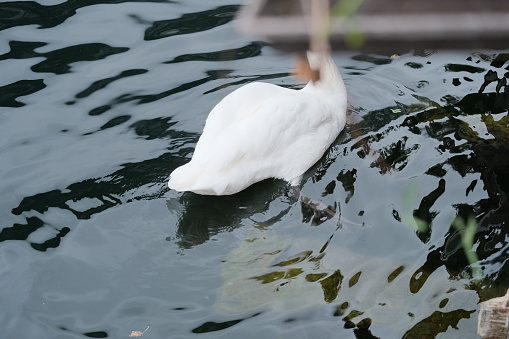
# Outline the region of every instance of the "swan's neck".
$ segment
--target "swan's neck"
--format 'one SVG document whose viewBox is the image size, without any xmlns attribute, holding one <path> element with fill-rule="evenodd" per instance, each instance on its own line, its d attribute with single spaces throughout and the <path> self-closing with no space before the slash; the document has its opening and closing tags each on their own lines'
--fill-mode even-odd
<svg viewBox="0 0 509 339">
<path fill-rule="evenodd" d="M 317 82 L 310 81 L 306 87 L 310 90 L 318 90 L 326 92 L 332 92 L 338 94 L 346 94 L 346 90 L 342 78 L 336 65 L 331 56 L 327 53 L 314 52 L 308 51 L 307 55 L 310 66 L 313 69 L 319 70 L 320 78 Z"/>
</svg>

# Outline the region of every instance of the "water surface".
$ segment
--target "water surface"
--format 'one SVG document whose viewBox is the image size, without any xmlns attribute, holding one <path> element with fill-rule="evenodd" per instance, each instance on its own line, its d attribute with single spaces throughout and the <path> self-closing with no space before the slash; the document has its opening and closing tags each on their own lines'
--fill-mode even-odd
<svg viewBox="0 0 509 339">
<path fill-rule="evenodd" d="M 479 302 L 505 293 L 508 286 L 507 237 L 509 174 L 509 86 L 509 51 L 416 51 L 396 57 L 345 52 L 333 54 L 348 88 L 350 111 L 346 129 L 322 159 L 306 173 L 301 193 L 341 214 L 341 221 L 318 218 L 310 208 L 294 200 L 285 182 L 267 179 L 234 196 L 208 197 L 171 191 L 165 186 L 170 172 L 190 159 L 208 113 L 220 99 L 246 82 L 265 81 L 294 89 L 304 86 L 290 74 L 294 59 L 254 37 L 241 36 L 234 28 L 234 14 L 242 3 L 228 1 L 73 1 L 61 2 L 2 2 L 0 14 L 0 171 L 1 175 L 0 302 L 4 305 L 0 325 L 6 338 L 121 338 L 149 326 L 145 338 L 223 337 L 318 338 L 475 338 Z M 473 242 L 482 274 L 476 279 L 462 245 L 466 221 L 474 219 L 477 226 Z"/>
</svg>

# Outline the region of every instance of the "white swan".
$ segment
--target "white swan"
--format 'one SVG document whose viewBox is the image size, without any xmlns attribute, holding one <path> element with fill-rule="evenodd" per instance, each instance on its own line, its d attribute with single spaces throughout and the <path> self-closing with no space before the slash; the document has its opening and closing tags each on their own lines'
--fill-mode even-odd
<svg viewBox="0 0 509 339">
<path fill-rule="evenodd" d="M 171 173 L 168 186 L 177 191 L 189 191 L 205 195 L 228 195 L 236 193 L 259 181 L 269 178 L 276 178 L 285 180 L 293 186 L 300 186 L 303 173 L 319 160 L 345 126 L 347 101 L 346 90 L 340 74 L 330 55 L 323 53 L 308 52 L 308 58 L 311 68 L 319 70 L 320 78 L 317 82 L 310 81 L 302 90 L 294 90 L 267 83 L 254 82 L 240 88 L 228 95 L 213 108 L 208 117 L 203 131 L 190 162 L 176 169 Z"/>
</svg>

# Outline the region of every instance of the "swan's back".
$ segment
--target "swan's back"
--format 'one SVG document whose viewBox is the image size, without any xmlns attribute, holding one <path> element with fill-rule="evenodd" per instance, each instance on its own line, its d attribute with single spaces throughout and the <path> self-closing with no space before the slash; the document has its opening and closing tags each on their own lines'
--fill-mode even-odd
<svg viewBox="0 0 509 339">
<path fill-rule="evenodd" d="M 199 194 L 214 195 L 234 194 L 259 181 L 269 178 L 283 179 L 294 185 L 299 185 L 302 174 L 318 160 L 334 140 L 345 125 L 346 93 L 340 77 L 343 91 L 328 87 L 320 88 L 311 84 L 300 90 L 292 90 L 270 84 L 255 82 L 239 88 L 223 99 L 209 114 L 203 131 L 190 162 L 176 169 L 171 175 L 169 187 L 178 191 L 191 191 Z"/>
</svg>

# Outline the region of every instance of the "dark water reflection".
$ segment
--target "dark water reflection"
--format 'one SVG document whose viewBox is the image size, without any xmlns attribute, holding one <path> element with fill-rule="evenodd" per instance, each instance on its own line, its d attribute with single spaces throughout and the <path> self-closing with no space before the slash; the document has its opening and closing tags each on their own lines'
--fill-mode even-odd
<svg viewBox="0 0 509 339">
<path fill-rule="evenodd" d="M 127 2 L 134 2 L 141 3 L 145 2 L 152 3 L 171 3 L 171 1 L 165 0 L 158 1 L 156 0 L 140 1 L 118 0 L 103 1 L 89 0 L 71 0 L 59 4 L 51 5 L 47 5 L 32 1 L 24 1 L 2 2 L 2 14 L 0 17 L 0 28 L 2 30 L 18 26 L 29 25 L 37 25 L 41 28 L 51 28 L 59 25 L 74 15 L 81 8 L 94 5 L 109 4 L 119 4 Z"/>
<path fill-rule="evenodd" d="M 351 338 L 474 338 L 478 302 L 502 294 L 508 286 L 507 237 L 509 174 L 509 52 L 452 52 L 416 51 L 396 58 L 350 53 L 335 54 L 348 87 L 351 110 L 347 128 L 326 155 L 308 172 L 301 192 L 342 217 L 329 220 L 293 198 L 284 182 L 267 180 L 231 197 L 209 197 L 171 192 L 165 187 L 169 172 L 189 160 L 208 112 L 221 98 L 238 86 L 254 81 L 267 81 L 294 89 L 303 86 L 290 76 L 291 56 L 281 55 L 265 43 L 236 34 L 231 21 L 240 4 L 223 1 L 176 3 L 169 1 L 70 1 L 48 4 L 26 1 L 0 3 L 0 67 L 3 77 L 0 86 L 0 170 L 2 177 L 0 248 L 0 302 L 9 309 L 0 316 L 3 333 L 10 337 L 122 337 L 151 325 L 147 337 L 187 337 L 197 334 L 236 338 L 240 336 Z M 482 271 L 481 279 L 474 279 L 462 245 L 462 230 L 454 226 L 456 219 L 477 221 L 474 245 Z"/>
<path fill-rule="evenodd" d="M 145 40 L 153 40 L 170 37 L 175 35 L 190 34 L 205 31 L 225 24 L 233 20 L 235 13 L 239 9 L 240 5 L 231 5 L 227 6 L 221 6 L 215 9 L 192 13 L 185 14 L 177 19 L 158 21 L 154 22 L 145 32 Z"/>
</svg>

